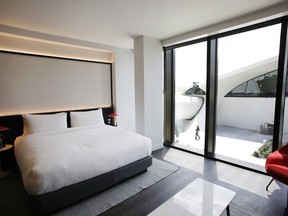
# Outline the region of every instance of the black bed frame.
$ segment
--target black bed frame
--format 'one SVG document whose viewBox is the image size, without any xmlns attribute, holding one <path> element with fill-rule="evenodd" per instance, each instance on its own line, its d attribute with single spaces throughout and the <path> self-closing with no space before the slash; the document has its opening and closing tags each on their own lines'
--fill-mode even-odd
<svg viewBox="0 0 288 216">
<path fill-rule="evenodd" d="M 139 174 L 146 172 L 148 167 L 152 165 L 152 158 L 153 157 L 149 156 L 145 158 L 110 172 L 97 177 L 66 187 L 53 192 L 48 193 L 43 195 L 35 196 L 28 196 L 31 210 L 34 215 L 48 215 L 58 210 L 62 209 L 78 202 L 86 198 L 90 197 L 111 187 L 122 182 L 131 178 Z"/>
<path fill-rule="evenodd" d="M 110 172 L 70 186 L 65 187 L 56 191 L 36 196 L 32 196 L 27 194 L 33 215 L 49 215 L 53 213 L 78 202 L 84 199 L 92 196 L 111 187 L 137 175 L 147 171 L 147 168 L 152 165 L 152 156 L 149 156 L 140 160 Z M 9 131 L 5 135 L 5 143 L 14 143 L 16 137 L 22 135 L 23 131 L 23 120 L 21 115 L 15 115 L 13 116 L 4 116 L 0 117 L 0 125 L 3 126 L 9 127 Z M 110 108 L 102 108 L 104 120 L 107 125 L 108 123 L 108 114 L 113 113 L 113 108 L 109 107 Z M 60 111 L 63 112 L 68 112 L 67 118 L 68 126 L 70 126 L 70 117 L 69 113 L 71 111 Z M 43 114 L 47 114 L 56 113 L 58 112 L 51 112 L 47 113 L 40 113 Z M 94 109 L 87 109 L 85 110 L 79 110 L 82 111 L 88 111 Z M 77 109 L 72 111 L 78 111 Z"/>
</svg>

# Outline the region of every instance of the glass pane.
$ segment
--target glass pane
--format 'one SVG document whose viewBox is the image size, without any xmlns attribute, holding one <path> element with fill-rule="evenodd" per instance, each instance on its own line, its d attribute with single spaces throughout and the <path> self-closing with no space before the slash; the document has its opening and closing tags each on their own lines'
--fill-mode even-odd
<svg viewBox="0 0 288 216">
<path fill-rule="evenodd" d="M 278 56 L 280 39 L 280 24 L 275 25 L 221 38 L 218 41 L 218 84 L 216 141 L 215 152 L 217 156 L 226 160 L 231 160 L 242 165 L 246 165 L 255 168 L 263 169 L 265 162 L 266 152 L 266 146 L 272 145 L 273 128 L 277 75 Z M 260 153 L 259 149 L 264 149 Z"/>
<path fill-rule="evenodd" d="M 256 94 L 257 96 L 260 92 L 257 82 L 256 83 L 254 79 L 249 81 L 248 82 L 247 87 L 246 94 L 251 96 L 252 95 L 256 96 Z"/>
<path fill-rule="evenodd" d="M 204 153 L 205 121 L 205 108 L 206 86 L 207 43 L 203 42 L 201 43 L 195 44 L 175 49 L 175 134 L 174 145 L 178 147 L 200 153 Z"/>
<path fill-rule="evenodd" d="M 235 94 L 239 94 L 244 95 L 247 87 L 247 82 L 244 83 L 232 90 L 232 93 Z"/>
</svg>

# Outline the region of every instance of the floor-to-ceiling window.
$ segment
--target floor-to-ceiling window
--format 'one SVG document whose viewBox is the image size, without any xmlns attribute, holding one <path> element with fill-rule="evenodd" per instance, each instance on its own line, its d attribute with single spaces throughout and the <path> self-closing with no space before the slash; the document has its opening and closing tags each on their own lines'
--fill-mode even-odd
<svg viewBox="0 0 288 216">
<path fill-rule="evenodd" d="M 175 135 L 173 145 L 188 150 L 203 154 L 204 150 L 205 126 L 205 107 L 206 85 L 207 42 L 202 42 L 174 49 L 175 69 Z"/>
<path fill-rule="evenodd" d="M 218 38 L 218 79 L 217 104 L 216 141 L 215 152 L 219 157 L 223 156 L 257 165 L 264 166 L 265 162 L 265 155 L 257 154 L 262 145 L 272 141 L 273 135 L 273 125 L 275 109 L 275 103 L 277 80 L 277 73 L 281 24 L 274 25 Z"/>
<path fill-rule="evenodd" d="M 167 144 L 195 152 L 204 152 L 204 156 L 213 157 L 257 169 L 261 170 L 269 153 L 268 148 L 284 145 L 272 144 L 276 134 L 282 133 L 274 129 L 274 123 L 279 126 L 279 119 L 284 117 L 276 115 L 282 102 L 277 99 L 281 92 L 277 92 L 277 79 L 282 79 L 284 69 L 278 68 L 279 64 L 283 64 L 282 58 L 286 52 L 281 53 L 279 48 L 285 46 L 286 40 L 280 40 L 287 36 L 283 29 L 287 28 L 287 16 L 278 19 L 209 37 L 168 47 L 164 48 L 165 56 L 166 76 L 171 78 L 165 80 L 166 92 L 171 92 L 171 100 L 165 100 L 165 106 L 171 106 L 170 113 L 172 117 L 168 133 L 165 130 L 165 141 L 170 140 Z M 286 142 L 287 129 L 284 123 L 283 130 L 283 142 Z"/>
</svg>

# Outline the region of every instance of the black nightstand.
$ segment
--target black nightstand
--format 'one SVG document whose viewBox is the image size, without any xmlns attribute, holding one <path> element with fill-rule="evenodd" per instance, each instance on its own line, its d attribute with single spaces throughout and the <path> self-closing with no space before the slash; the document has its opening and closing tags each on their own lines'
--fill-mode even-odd
<svg viewBox="0 0 288 216">
<path fill-rule="evenodd" d="M 1 153 L 5 151 L 13 148 L 13 145 L 9 144 L 5 144 L 5 147 L 1 148 L 0 149 L 0 178 L 7 176 L 10 172 L 6 172 L 2 170 L 1 157 Z"/>
</svg>

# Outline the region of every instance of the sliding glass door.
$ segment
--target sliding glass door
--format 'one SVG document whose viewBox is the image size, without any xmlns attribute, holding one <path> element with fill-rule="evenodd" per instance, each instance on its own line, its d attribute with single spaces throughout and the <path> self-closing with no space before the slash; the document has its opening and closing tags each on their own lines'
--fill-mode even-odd
<svg viewBox="0 0 288 216">
<path fill-rule="evenodd" d="M 175 136 L 173 145 L 182 148 L 200 153 L 204 153 L 205 123 L 205 112 L 206 82 L 207 42 L 202 42 L 175 49 L 174 51 L 175 59 L 175 102 Z"/>
<path fill-rule="evenodd" d="M 216 139 L 215 153 L 219 156 L 223 156 L 257 165 L 264 166 L 265 160 L 267 154 L 264 149 L 268 146 L 272 146 L 273 135 L 276 91 L 277 83 L 277 73 L 281 25 L 277 24 L 271 26 L 232 35 L 218 39 L 218 81 Z"/>
<path fill-rule="evenodd" d="M 270 153 L 288 142 L 288 107 L 287 100 L 288 84 L 286 84 L 287 62 L 287 36 L 288 16 L 239 29 L 165 48 L 165 117 L 165 143 L 190 151 L 200 153 L 207 157 L 211 157 L 254 169 L 264 171 L 265 160 Z"/>
</svg>

